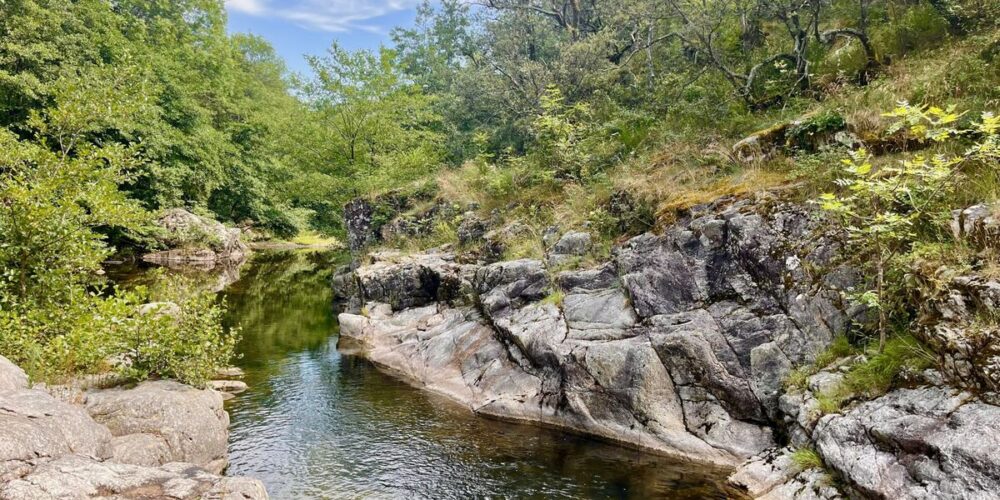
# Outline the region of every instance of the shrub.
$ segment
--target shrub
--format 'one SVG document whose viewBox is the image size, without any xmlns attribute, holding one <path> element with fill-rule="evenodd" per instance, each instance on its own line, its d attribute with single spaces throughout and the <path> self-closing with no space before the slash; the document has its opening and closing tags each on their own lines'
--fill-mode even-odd
<svg viewBox="0 0 1000 500">
<path fill-rule="evenodd" d="M 140 380 L 152 377 L 172 378 L 197 386 L 208 380 L 219 367 L 227 366 L 234 356 L 235 346 L 239 338 L 238 330 L 225 330 L 222 326 L 222 318 L 225 309 L 211 293 L 197 293 L 180 300 L 176 312 L 166 310 L 172 305 L 162 305 L 161 310 L 132 317 L 133 326 L 122 330 L 118 353 L 113 354 L 123 361 L 118 370 L 128 378 Z"/>
<path fill-rule="evenodd" d="M 877 46 L 882 47 L 885 52 L 899 56 L 913 52 L 937 47 L 947 39 L 949 26 L 948 22 L 933 6 L 926 4 L 920 4 L 909 9 L 897 21 L 884 25 L 883 29 L 878 31 L 874 37 Z"/>
</svg>

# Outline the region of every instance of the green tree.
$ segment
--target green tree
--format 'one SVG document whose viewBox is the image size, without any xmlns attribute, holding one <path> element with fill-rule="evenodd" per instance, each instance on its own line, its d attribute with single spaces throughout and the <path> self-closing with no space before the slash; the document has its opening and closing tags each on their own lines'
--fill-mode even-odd
<svg viewBox="0 0 1000 500">
<path fill-rule="evenodd" d="M 825 193 L 820 199 L 820 206 L 839 219 L 859 260 L 869 265 L 874 273 L 873 288 L 859 293 L 859 299 L 878 313 L 878 324 L 880 353 L 885 345 L 889 324 L 889 297 L 893 287 L 900 285 L 887 282 L 887 274 L 896 259 L 907 252 L 920 237 L 935 226 L 950 209 L 946 203 L 956 189 L 962 163 L 971 160 L 991 159 L 996 153 L 998 121 L 993 115 L 986 113 L 974 131 L 982 136 L 977 145 L 962 156 L 937 155 L 930 157 L 918 154 L 901 161 L 898 165 L 882 165 L 876 169 L 869 154 L 865 149 L 854 151 L 844 162 L 846 176 L 837 181 L 841 193 Z M 905 127 L 913 136 L 925 141 L 944 142 L 964 133 L 954 126 L 961 115 L 952 109 L 910 105 L 905 102 L 888 115 L 899 119 L 894 131 Z"/>
</svg>

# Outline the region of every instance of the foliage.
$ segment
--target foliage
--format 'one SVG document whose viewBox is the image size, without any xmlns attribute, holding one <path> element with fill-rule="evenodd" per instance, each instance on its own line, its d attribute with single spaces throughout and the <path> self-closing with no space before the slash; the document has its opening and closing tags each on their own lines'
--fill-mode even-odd
<svg viewBox="0 0 1000 500">
<path fill-rule="evenodd" d="M 886 277 L 895 260 L 910 249 L 922 232 L 933 231 L 941 216 L 947 215 L 949 208 L 942 205 L 956 188 L 959 175 L 958 167 L 965 161 L 992 156 L 995 151 L 996 121 L 991 114 L 984 114 L 982 123 L 976 125 L 976 131 L 985 137 L 963 156 L 934 155 L 930 157 L 917 153 L 895 165 L 874 166 L 872 156 L 864 149 L 853 151 L 848 159 L 843 160 L 845 177 L 836 180 L 842 194 L 826 193 L 820 197 L 820 206 L 839 219 L 861 261 L 870 263 L 875 274 L 874 287 L 859 293 L 857 299 L 879 313 L 880 346 L 885 344 L 889 318 L 888 314 L 890 287 Z M 889 130 L 891 134 L 905 128 L 908 133 L 922 141 L 944 142 L 964 133 L 954 127 L 962 114 L 936 107 L 914 106 L 904 102 L 888 115 L 899 119 Z"/>
<path fill-rule="evenodd" d="M 110 355 L 122 359 L 119 371 L 128 378 L 140 380 L 155 376 L 173 378 L 190 384 L 201 385 L 211 377 L 218 368 L 226 366 L 234 357 L 235 346 L 239 339 L 239 330 L 234 328 L 224 329 L 222 325 L 224 306 L 219 304 L 212 293 L 201 292 L 172 297 L 175 301 L 154 303 L 153 310 L 132 319 L 132 326 L 119 332 L 120 351 Z M 185 289 L 177 282 L 183 279 L 174 277 L 168 286 L 172 290 Z M 177 308 L 176 314 L 169 311 L 174 304 Z"/>
<path fill-rule="evenodd" d="M 232 356 L 232 342 L 219 325 L 220 309 L 207 297 L 184 300 L 177 321 L 154 321 L 139 314 L 138 307 L 145 298 L 142 293 L 117 291 L 107 296 L 100 294 L 107 289 L 100 278 L 100 265 L 110 252 L 97 228 L 137 229 L 149 219 L 145 211 L 118 188 L 144 163 L 135 148 L 99 139 L 114 132 L 117 125 L 142 116 L 146 109 L 141 87 L 126 69 L 101 68 L 58 79 L 48 88 L 52 104 L 44 109 L 30 111 L 18 130 L 0 129 L 0 341 L 0 352 L 43 379 L 104 371 L 116 366 L 137 377 L 168 376 L 195 383 L 202 382 L 207 374 Z"/>
<path fill-rule="evenodd" d="M 909 334 L 891 336 L 883 346 L 873 343 L 866 349 L 865 358 L 860 362 L 852 366 L 842 382 L 836 387 L 827 392 L 816 395 L 821 413 L 833 413 L 839 411 L 845 403 L 855 398 L 874 399 L 888 392 L 899 384 L 903 375 L 917 373 L 934 365 L 935 357 L 925 346 Z"/>
</svg>

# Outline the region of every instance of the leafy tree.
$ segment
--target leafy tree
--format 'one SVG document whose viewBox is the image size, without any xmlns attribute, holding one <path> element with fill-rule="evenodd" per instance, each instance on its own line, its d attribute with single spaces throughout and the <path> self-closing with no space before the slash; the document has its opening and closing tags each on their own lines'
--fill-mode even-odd
<svg viewBox="0 0 1000 500">
<path fill-rule="evenodd" d="M 957 187 L 960 174 L 959 167 L 963 162 L 989 158 L 996 153 L 998 121 L 992 114 L 984 114 L 974 131 L 982 136 L 980 142 L 963 156 L 933 156 L 915 155 L 902 161 L 899 165 L 886 165 L 876 168 L 869 153 L 863 149 L 855 151 L 844 162 L 846 176 L 836 181 L 842 190 L 840 194 L 826 193 L 820 199 L 820 206 L 839 219 L 861 261 L 870 264 L 875 275 L 873 288 L 858 295 L 862 302 L 878 312 L 880 352 L 885 345 L 889 323 L 888 299 L 893 285 L 887 282 L 887 273 L 897 258 L 907 252 L 923 232 L 934 226 L 949 209 L 945 204 Z M 954 127 L 961 114 L 935 107 L 913 106 L 905 102 L 888 115 L 900 119 L 893 131 L 906 127 L 909 133 L 923 140 L 938 142 L 948 141 L 965 132 Z"/>
<path fill-rule="evenodd" d="M 433 97 L 426 95 L 400 72 L 397 53 L 391 49 L 347 51 L 335 43 L 330 48 L 326 57 L 310 57 L 309 62 L 317 77 L 305 87 L 312 98 L 316 116 L 333 134 L 335 161 L 345 163 L 351 174 L 362 180 L 357 186 L 369 191 L 415 180 L 435 168 L 441 161 L 441 118 L 433 109 Z"/>
</svg>

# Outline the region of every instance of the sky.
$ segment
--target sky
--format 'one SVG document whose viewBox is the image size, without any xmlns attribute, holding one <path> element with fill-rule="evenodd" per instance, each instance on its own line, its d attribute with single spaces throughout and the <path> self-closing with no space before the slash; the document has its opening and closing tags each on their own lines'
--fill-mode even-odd
<svg viewBox="0 0 1000 500">
<path fill-rule="evenodd" d="M 389 31 L 396 26 L 411 26 L 414 20 L 416 6 L 420 0 L 225 0 L 230 32 L 251 33 L 264 37 L 273 45 L 292 71 L 308 73 L 309 69 L 303 54 L 322 55 L 333 40 L 338 40 L 346 49 L 377 48 L 381 43 L 390 44 Z"/>
</svg>

